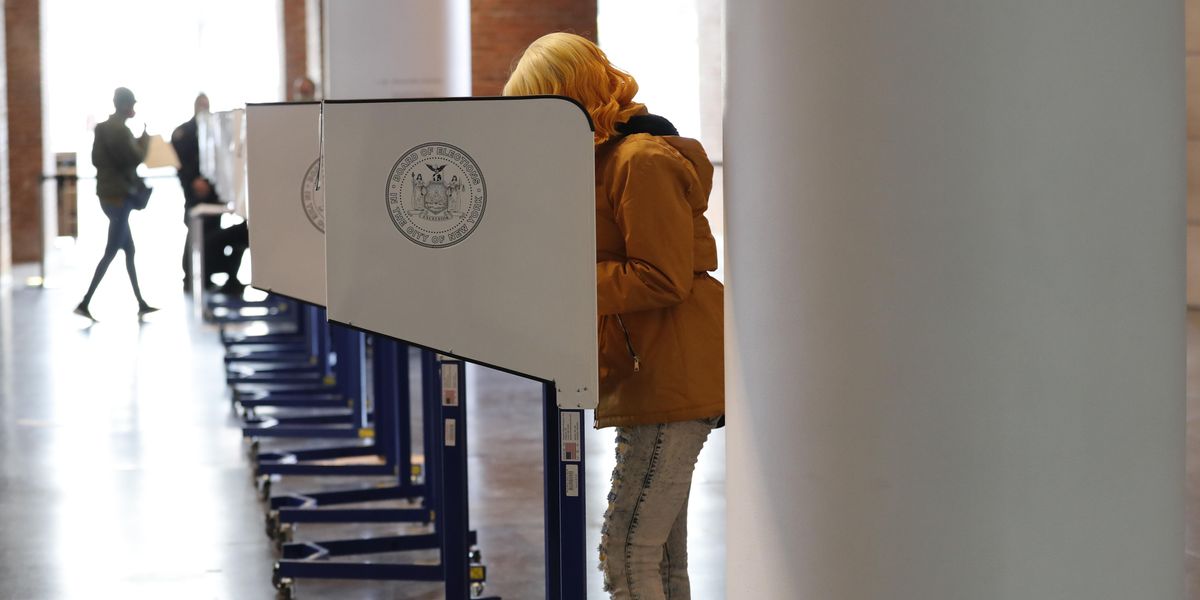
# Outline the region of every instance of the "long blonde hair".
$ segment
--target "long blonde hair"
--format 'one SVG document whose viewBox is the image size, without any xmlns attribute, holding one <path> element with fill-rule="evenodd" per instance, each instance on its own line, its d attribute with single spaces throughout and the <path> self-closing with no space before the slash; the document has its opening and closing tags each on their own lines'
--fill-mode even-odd
<svg viewBox="0 0 1200 600">
<path fill-rule="evenodd" d="M 591 116 L 595 129 L 594 140 L 597 145 L 616 135 L 616 125 L 645 109 L 643 105 L 632 101 L 638 90 L 638 84 L 632 76 L 612 65 L 603 51 L 592 42 L 578 35 L 560 32 L 546 35 L 534 41 L 521 56 L 503 90 L 504 96 L 541 95 L 563 95 L 579 101 Z"/>
</svg>

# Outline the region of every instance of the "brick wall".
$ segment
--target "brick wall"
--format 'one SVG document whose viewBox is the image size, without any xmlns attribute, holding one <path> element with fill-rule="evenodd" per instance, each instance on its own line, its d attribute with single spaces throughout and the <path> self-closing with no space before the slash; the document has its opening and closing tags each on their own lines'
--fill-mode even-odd
<svg viewBox="0 0 1200 600">
<path fill-rule="evenodd" d="M 283 0 L 283 17 L 285 72 L 285 97 L 289 100 L 293 100 L 293 82 L 300 78 L 307 76 L 307 35 L 306 0 Z"/>
<path fill-rule="evenodd" d="M 1200 0 L 1186 0 L 1186 78 L 1187 100 L 1187 166 L 1188 180 L 1187 219 L 1188 224 L 1187 259 L 1187 296 L 1189 306 L 1200 307 Z"/>
<path fill-rule="evenodd" d="M 596 0 L 471 0 L 472 70 L 473 94 L 477 96 L 500 95 L 513 63 L 528 44 L 542 35 L 557 31 L 568 31 L 596 40 Z"/>
<path fill-rule="evenodd" d="M 39 0 L 5 0 L 5 48 L 7 72 L 6 96 L 7 100 L 8 158 L 12 255 L 13 263 L 37 261 L 41 259 L 41 222 L 40 199 L 43 164 L 42 76 L 40 38 L 40 11 Z"/>
<path fill-rule="evenodd" d="M 7 81 L 5 59 L 5 49 L 3 41 L 3 29 L 0 29 L 0 284 L 9 276 L 11 264 L 11 242 L 10 235 L 11 231 L 9 201 L 8 170 L 7 103 Z M 0 12 L 4 9 L 4 0 L 0 0 Z"/>
</svg>

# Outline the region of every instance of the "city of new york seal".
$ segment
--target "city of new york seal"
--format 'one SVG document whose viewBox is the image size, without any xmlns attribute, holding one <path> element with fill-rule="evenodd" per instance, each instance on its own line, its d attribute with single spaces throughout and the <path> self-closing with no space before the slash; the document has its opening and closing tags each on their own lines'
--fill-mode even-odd
<svg viewBox="0 0 1200 600">
<path fill-rule="evenodd" d="M 478 166 L 469 155 L 457 147 L 442 142 L 431 142 L 411 148 L 397 160 L 388 176 L 385 200 L 391 220 L 397 229 L 414 243 L 431 248 L 448 247 L 463 241 L 473 233 L 482 220 L 486 203 L 486 183 Z"/>
<path fill-rule="evenodd" d="M 325 204 L 323 191 L 317 192 L 316 187 L 320 159 L 316 159 L 308 168 L 302 181 L 301 200 L 304 211 L 311 224 L 318 230 L 323 233 L 325 232 Z"/>
</svg>

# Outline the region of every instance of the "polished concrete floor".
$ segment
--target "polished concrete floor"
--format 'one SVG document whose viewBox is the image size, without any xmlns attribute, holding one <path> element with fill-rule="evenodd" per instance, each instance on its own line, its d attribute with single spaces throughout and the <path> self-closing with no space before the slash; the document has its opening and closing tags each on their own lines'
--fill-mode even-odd
<svg viewBox="0 0 1200 600">
<path fill-rule="evenodd" d="M 134 217 L 141 282 L 148 298 L 164 309 L 139 325 L 122 264 L 115 261 L 92 306 L 100 322 L 91 326 L 71 313 L 99 251 L 99 212 L 84 208 L 79 246 L 57 252 L 50 289 L 25 287 L 23 268 L 11 288 L 0 292 L 0 599 L 273 599 L 270 572 L 276 555 L 263 530 L 263 507 L 253 490 L 246 453 L 222 378 L 222 352 L 215 327 L 193 321 L 186 298 L 177 289 L 180 226 L 173 210 L 160 206 Z M 512 600 L 543 598 L 539 386 L 495 371 L 471 369 L 469 379 L 472 526 L 477 529 L 490 578 L 488 592 Z M 716 433 L 701 456 L 691 506 L 691 546 L 694 599 L 724 598 L 724 435 Z M 440 599 L 436 586 L 424 584 L 300 581 L 298 598 Z M 612 434 L 592 431 L 588 439 L 589 554 L 594 562 L 612 457 Z M 397 532 L 399 527 L 305 526 L 297 528 L 296 539 L 331 539 Z M 275 490 L 313 490 L 374 482 L 349 480 L 284 479 Z M 368 561 L 433 559 L 428 553 L 416 555 L 363 557 Z M 589 598 L 605 598 L 593 563 Z M 294 448 L 304 442 L 277 443 Z"/>
</svg>

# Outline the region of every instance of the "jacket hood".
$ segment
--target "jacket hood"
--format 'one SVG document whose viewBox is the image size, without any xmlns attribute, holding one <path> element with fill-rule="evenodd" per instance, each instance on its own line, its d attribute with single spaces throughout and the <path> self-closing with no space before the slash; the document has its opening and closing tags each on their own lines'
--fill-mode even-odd
<svg viewBox="0 0 1200 600">
<path fill-rule="evenodd" d="M 699 141 L 691 138 L 675 136 L 664 136 L 662 139 L 682 155 L 692 166 L 695 170 L 699 181 L 702 187 L 702 193 L 692 196 L 693 206 L 702 212 L 707 208 L 709 196 L 712 192 L 714 168 L 703 147 Z M 697 207 L 694 200 L 698 200 L 702 203 Z"/>
<path fill-rule="evenodd" d="M 657 137 L 671 146 L 693 167 L 702 186 L 702 194 L 692 196 L 689 200 L 692 205 L 702 213 L 707 209 L 708 199 L 712 189 L 714 168 L 700 142 L 694 139 L 679 136 L 678 130 L 669 120 L 664 117 L 646 112 L 642 112 L 631 117 L 626 121 L 616 125 L 617 132 L 626 136 L 638 134 L 646 134 Z"/>
</svg>

